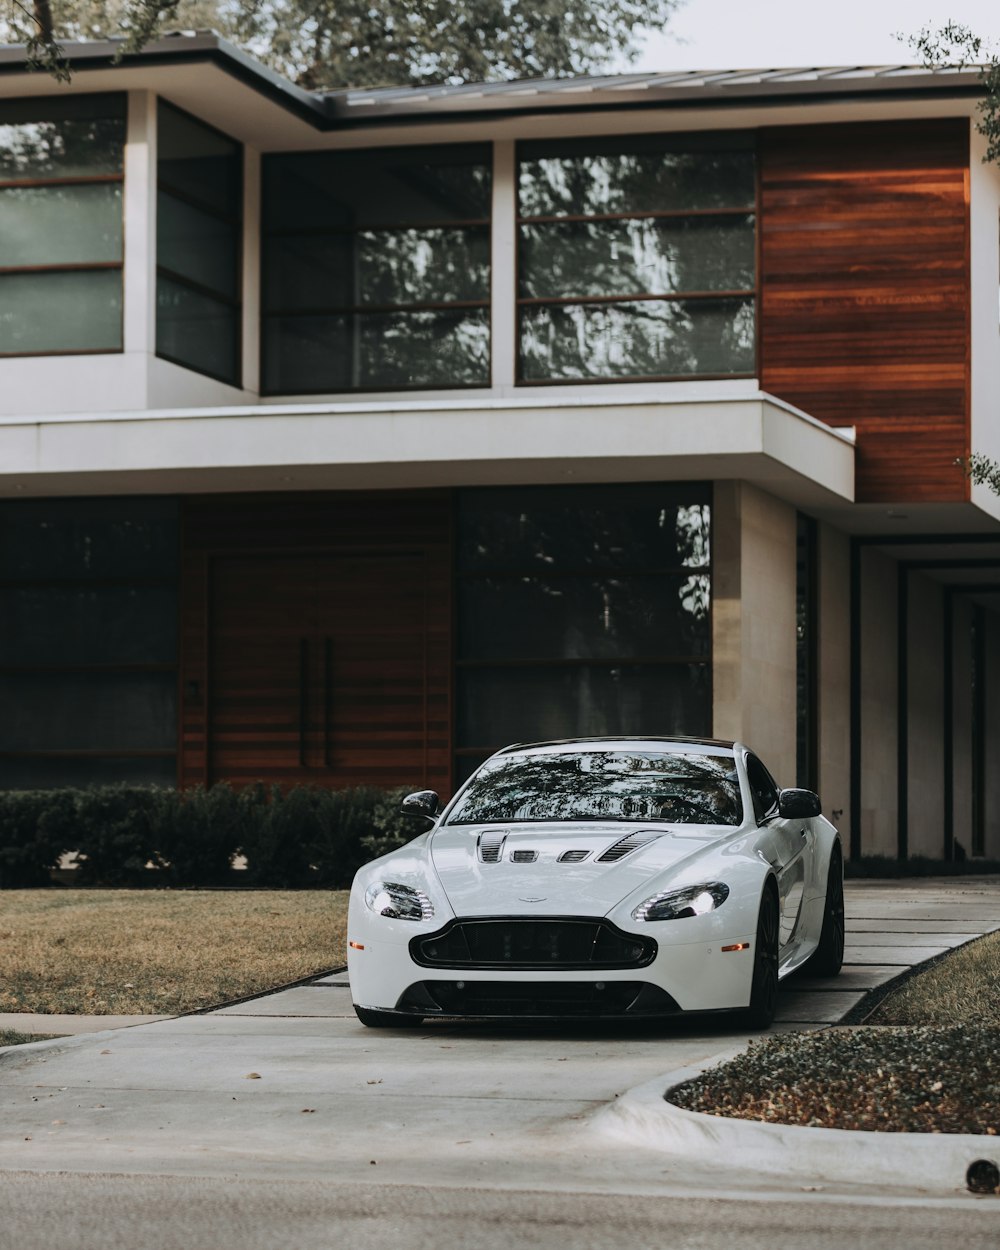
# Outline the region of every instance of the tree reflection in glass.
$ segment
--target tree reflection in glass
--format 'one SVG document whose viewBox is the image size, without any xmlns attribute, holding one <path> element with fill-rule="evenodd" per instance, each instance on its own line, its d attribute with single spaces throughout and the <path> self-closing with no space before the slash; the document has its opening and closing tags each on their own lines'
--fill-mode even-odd
<svg viewBox="0 0 1000 1250">
<path fill-rule="evenodd" d="M 742 819 L 742 802 L 733 755 L 607 750 L 508 755 L 487 762 L 474 777 L 446 823 L 459 825 L 498 822 L 527 822 L 618 821 L 708 825 L 738 825 Z"/>
<path fill-rule="evenodd" d="M 622 378 L 753 375 L 755 360 L 755 184 L 753 151 L 739 135 L 682 137 L 640 136 L 522 144 L 519 148 L 519 289 L 520 379 L 527 382 Z"/>
</svg>

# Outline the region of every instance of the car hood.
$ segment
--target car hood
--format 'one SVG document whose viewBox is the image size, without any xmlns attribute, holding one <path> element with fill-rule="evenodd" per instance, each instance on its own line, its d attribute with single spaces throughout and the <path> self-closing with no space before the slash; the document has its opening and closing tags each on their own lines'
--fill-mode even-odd
<svg viewBox="0 0 1000 1250">
<path fill-rule="evenodd" d="M 430 851 L 434 867 L 456 916 L 515 915 L 604 915 L 641 887 L 664 888 L 658 877 L 669 870 L 681 871 L 700 856 L 738 832 L 731 827 L 645 825 L 620 822 L 565 824 L 442 826 L 430 838 Z M 484 862 L 480 853 L 480 839 L 485 843 L 505 835 L 498 861 Z M 599 858 L 626 838 L 639 845 L 612 861 L 600 862 Z M 561 856 L 571 851 L 588 853 L 580 862 L 560 861 Z M 515 852 L 535 852 L 538 857 L 528 863 L 514 858 Z"/>
</svg>

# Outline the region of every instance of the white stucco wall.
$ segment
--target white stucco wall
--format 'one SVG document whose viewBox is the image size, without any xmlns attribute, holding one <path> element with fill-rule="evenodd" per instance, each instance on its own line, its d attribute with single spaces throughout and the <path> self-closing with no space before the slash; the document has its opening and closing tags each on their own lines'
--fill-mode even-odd
<svg viewBox="0 0 1000 1250">
<path fill-rule="evenodd" d="M 971 121 L 970 156 L 971 394 L 970 449 L 1000 460 L 1000 170 L 996 165 L 983 163 L 987 142 Z M 984 487 L 972 487 L 973 503 L 1000 519 L 1000 499 Z"/>
<path fill-rule="evenodd" d="M 795 643 L 796 515 L 793 507 L 746 483 L 716 483 L 713 519 L 713 732 L 718 737 L 742 740 L 760 754 L 780 785 L 794 785 L 796 769 L 796 660 Z"/>
<path fill-rule="evenodd" d="M 884 855 L 895 857 L 897 853 L 897 681 L 896 606 L 897 582 L 895 562 L 872 549 L 863 549 L 861 572 L 862 769 L 861 786 L 861 846 L 863 855 Z"/>
</svg>

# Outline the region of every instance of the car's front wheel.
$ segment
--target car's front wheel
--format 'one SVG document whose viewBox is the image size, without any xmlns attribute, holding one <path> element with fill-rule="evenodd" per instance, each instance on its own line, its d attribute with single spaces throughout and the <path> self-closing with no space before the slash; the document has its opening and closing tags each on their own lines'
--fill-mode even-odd
<svg viewBox="0 0 1000 1250">
<path fill-rule="evenodd" d="M 767 1029 L 774 1020 L 777 1008 L 778 982 L 778 936 L 779 928 L 778 903 L 775 890 L 769 885 L 764 892 L 759 913 L 753 957 L 754 961 L 750 1003 L 745 1015 L 746 1024 L 753 1029 Z"/>
<path fill-rule="evenodd" d="M 412 1028 L 419 1027 L 423 1022 L 423 1017 L 406 1015 L 397 1013 L 363 1007 L 355 1005 L 354 1010 L 360 1022 L 367 1027 L 376 1028 Z"/>
</svg>

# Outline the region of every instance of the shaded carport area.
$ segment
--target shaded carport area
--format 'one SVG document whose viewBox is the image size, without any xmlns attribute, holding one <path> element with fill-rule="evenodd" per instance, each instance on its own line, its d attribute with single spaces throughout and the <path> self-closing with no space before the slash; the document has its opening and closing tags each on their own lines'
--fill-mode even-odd
<svg viewBox="0 0 1000 1250">
<path fill-rule="evenodd" d="M 954 861 L 971 857 L 1000 858 L 1000 774 L 989 764 L 1000 752 L 1000 533 L 955 532 L 864 535 L 850 539 L 850 733 L 851 737 L 850 858 L 876 854 L 905 859 L 916 856 Z M 875 808 L 883 825 L 875 828 Z"/>
</svg>

